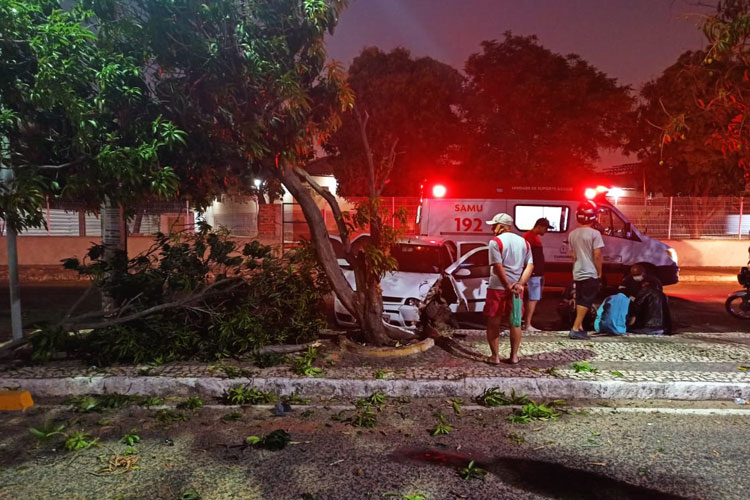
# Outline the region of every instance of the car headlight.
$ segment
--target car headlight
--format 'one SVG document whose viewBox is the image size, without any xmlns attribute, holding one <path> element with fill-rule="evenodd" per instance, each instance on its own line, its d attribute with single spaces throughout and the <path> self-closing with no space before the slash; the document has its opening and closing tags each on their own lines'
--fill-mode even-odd
<svg viewBox="0 0 750 500">
<path fill-rule="evenodd" d="M 407 298 L 405 302 L 405 305 L 409 306 L 418 307 L 420 303 L 420 300 L 416 298 Z"/>
<path fill-rule="evenodd" d="M 667 251 L 668 256 L 673 260 L 675 264 L 678 264 L 678 256 L 676 251 L 672 248 L 668 248 Z"/>
</svg>

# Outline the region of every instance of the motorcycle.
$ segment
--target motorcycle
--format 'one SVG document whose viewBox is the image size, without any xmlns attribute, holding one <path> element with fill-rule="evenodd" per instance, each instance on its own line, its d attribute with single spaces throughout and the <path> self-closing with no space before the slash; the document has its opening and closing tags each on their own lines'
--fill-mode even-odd
<svg viewBox="0 0 750 500">
<path fill-rule="evenodd" d="M 747 320 L 750 319 L 750 268 L 746 267 L 743 267 L 737 276 L 738 283 L 746 289 L 735 292 L 726 299 L 725 305 L 726 311 L 738 318 Z"/>
</svg>

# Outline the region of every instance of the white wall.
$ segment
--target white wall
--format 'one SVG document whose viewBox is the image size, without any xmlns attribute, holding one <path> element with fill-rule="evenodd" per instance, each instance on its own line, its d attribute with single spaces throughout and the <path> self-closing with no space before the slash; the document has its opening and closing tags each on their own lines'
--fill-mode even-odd
<svg viewBox="0 0 750 500">
<path fill-rule="evenodd" d="M 738 268 L 748 264 L 748 249 L 750 241 L 746 240 L 660 240 L 675 249 L 677 253 L 680 267 L 725 267 Z"/>
</svg>

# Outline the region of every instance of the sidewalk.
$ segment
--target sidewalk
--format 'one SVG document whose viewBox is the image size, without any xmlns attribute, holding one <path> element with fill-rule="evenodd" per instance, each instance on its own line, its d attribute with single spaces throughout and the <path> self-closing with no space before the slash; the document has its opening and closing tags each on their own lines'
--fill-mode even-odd
<svg viewBox="0 0 750 500">
<path fill-rule="evenodd" d="M 79 362 L 57 362 L 35 367 L 0 366 L 0 388 L 29 390 L 34 397 L 66 397 L 78 394 L 124 393 L 169 396 L 199 395 L 218 398 L 235 385 L 248 384 L 281 394 L 297 392 L 303 397 L 360 397 L 378 391 L 393 396 L 428 397 L 459 397 L 470 400 L 492 386 L 541 399 L 642 399 L 715 400 L 750 399 L 750 333 L 697 333 L 666 337 L 629 336 L 625 337 L 596 337 L 588 341 L 570 340 L 563 332 L 546 332 L 525 336 L 521 349 L 522 362 L 518 365 L 493 366 L 477 360 L 489 353 L 482 330 L 457 330 L 453 339 L 443 339 L 426 352 L 405 357 L 367 358 L 348 352 L 332 342 L 325 343 L 314 365 L 324 369 L 323 377 L 317 378 L 295 374 L 288 364 L 262 369 L 249 362 L 224 361 L 224 366 L 230 363 L 237 370 L 227 370 L 220 364 L 175 362 L 156 367 L 142 366 L 85 367 Z M 572 363 L 587 361 L 596 372 L 576 372 Z M 508 354 L 508 340 L 501 337 L 501 356 Z M 231 379 L 227 374 L 243 374 Z"/>
<path fill-rule="evenodd" d="M 737 283 L 738 268 L 718 267 L 684 267 L 680 269 L 680 275 L 679 279 L 681 283 L 694 282 L 726 282 Z"/>
</svg>

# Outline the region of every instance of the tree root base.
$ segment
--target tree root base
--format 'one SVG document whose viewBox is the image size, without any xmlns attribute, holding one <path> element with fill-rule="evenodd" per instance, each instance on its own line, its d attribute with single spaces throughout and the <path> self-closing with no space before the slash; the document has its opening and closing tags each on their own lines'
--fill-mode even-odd
<svg viewBox="0 0 750 500">
<path fill-rule="evenodd" d="M 432 338 L 427 338 L 411 344 L 398 347 L 371 347 L 362 345 L 352 341 L 347 338 L 341 338 L 341 347 L 348 351 L 364 357 L 382 358 L 407 356 L 424 352 L 433 347 L 436 344 Z"/>
</svg>

